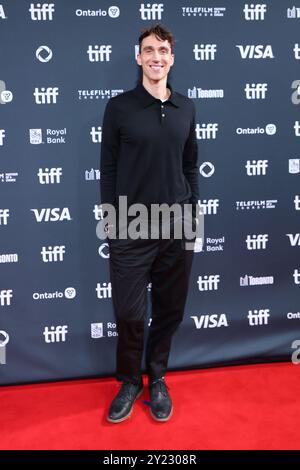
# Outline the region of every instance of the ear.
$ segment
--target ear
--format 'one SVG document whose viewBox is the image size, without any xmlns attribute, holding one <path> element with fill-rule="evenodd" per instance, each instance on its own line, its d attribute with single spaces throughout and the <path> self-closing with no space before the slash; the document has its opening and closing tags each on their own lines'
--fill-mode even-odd
<svg viewBox="0 0 300 470">
<path fill-rule="evenodd" d="M 140 54 L 138 54 L 136 60 L 138 65 L 141 66 L 142 65 L 141 58 Z"/>
<path fill-rule="evenodd" d="M 169 65 L 173 66 L 175 58 L 175 55 L 173 54 L 171 54 L 171 64 Z"/>
</svg>

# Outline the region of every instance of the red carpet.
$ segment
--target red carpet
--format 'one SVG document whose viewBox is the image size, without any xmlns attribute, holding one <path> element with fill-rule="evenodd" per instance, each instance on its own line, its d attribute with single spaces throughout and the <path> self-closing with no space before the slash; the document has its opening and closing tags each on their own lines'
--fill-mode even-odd
<svg viewBox="0 0 300 470">
<path fill-rule="evenodd" d="M 119 424 L 110 424 L 105 420 L 106 411 L 112 397 L 120 386 L 112 379 L 96 379 L 31 385 L 9 386 L 0 387 L 1 418 L 0 437 L 0 449 L 104 449 L 108 450 L 153 449 L 169 450 L 174 449 L 300 449 L 299 423 L 300 419 L 300 384 L 298 367 L 289 363 L 246 365 L 184 372 L 168 373 L 167 380 L 174 403 L 174 414 L 168 423 L 158 423 L 152 420 L 148 406 L 142 403 L 149 398 L 147 390 L 135 405 L 133 413 L 129 420 Z"/>
</svg>

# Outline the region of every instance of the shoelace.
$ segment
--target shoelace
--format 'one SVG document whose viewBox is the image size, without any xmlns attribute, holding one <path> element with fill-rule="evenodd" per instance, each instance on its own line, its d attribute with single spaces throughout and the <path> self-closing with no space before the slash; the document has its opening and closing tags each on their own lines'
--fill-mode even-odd
<svg viewBox="0 0 300 470">
<path fill-rule="evenodd" d="M 159 379 L 151 383 L 151 388 L 153 387 L 157 388 L 159 392 L 161 392 L 164 396 L 168 396 L 168 392 L 169 388 L 165 382 L 164 379 Z"/>
</svg>

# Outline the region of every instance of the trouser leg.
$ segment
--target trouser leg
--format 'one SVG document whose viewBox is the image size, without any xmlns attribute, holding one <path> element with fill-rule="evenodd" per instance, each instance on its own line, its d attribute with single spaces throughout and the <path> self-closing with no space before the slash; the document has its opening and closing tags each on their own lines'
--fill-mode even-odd
<svg viewBox="0 0 300 470">
<path fill-rule="evenodd" d="M 123 381 L 139 382 L 141 378 L 141 365 L 143 353 L 144 337 L 144 326 L 147 310 L 147 287 L 149 280 L 149 270 L 158 249 L 157 242 L 149 240 L 113 240 L 110 244 L 110 276 L 112 287 L 112 298 L 116 319 L 118 335 L 116 365 L 116 376 L 118 380 Z"/>
<path fill-rule="evenodd" d="M 146 348 L 146 366 L 150 382 L 164 376 L 167 367 L 172 337 L 182 320 L 184 315 L 184 309 L 188 293 L 189 281 L 193 258 L 193 251 L 184 249 L 183 241 L 178 239 L 171 239 L 169 240 L 161 240 L 160 249 L 151 270 L 150 279 L 152 283 L 152 321 L 149 329 L 149 333 Z"/>
</svg>

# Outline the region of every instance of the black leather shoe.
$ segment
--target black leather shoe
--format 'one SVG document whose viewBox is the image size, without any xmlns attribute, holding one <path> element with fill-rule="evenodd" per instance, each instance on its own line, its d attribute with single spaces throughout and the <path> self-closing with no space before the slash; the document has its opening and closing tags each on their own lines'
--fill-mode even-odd
<svg viewBox="0 0 300 470">
<path fill-rule="evenodd" d="M 123 421 L 130 417 L 132 410 L 134 402 L 141 395 L 143 391 L 143 382 L 137 385 L 129 382 L 123 382 L 123 383 L 118 393 L 111 403 L 109 411 L 107 418 L 108 421 L 114 423 L 118 423 Z"/>
<path fill-rule="evenodd" d="M 168 421 L 172 415 L 173 410 L 172 401 L 170 396 L 168 392 L 168 388 L 165 382 L 163 377 L 149 384 L 150 390 L 150 412 L 153 418 L 158 421 Z"/>
</svg>

